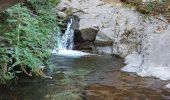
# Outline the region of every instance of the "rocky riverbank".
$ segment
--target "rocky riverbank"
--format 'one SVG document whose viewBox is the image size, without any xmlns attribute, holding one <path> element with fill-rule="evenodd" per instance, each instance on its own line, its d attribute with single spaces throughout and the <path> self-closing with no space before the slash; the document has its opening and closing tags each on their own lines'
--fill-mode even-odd
<svg viewBox="0 0 170 100">
<path fill-rule="evenodd" d="M 170 50 L 169 52 L 170 46 L 170 26 L 167 20 L 163 17 L 161 15 L 157 16 L 146 16 L 137 12 L 134 8 L 130 8 L 124 7 L 122 3 L 117 0 L 86 0 L 87 1 L 79 0 L 75 0 L 69 1 L 68 0 L 61 1 L 57 8 L 61 12 L 78 17 L 79 21 L 79 25 L 75 29 L 79 35 L 84 41 L 78 44 L 82 46 L 88 45 L 88 49 L 90 49 L 100 54 L 115 54 L 125 58 L 125 62 L 127 65 L 122 69 L 123 71 L 134 72 L 142 76 L 153 76 L 165 80 L 170 80 L 170 73 L 169 75 L 170 68 Z"/>
</svg>

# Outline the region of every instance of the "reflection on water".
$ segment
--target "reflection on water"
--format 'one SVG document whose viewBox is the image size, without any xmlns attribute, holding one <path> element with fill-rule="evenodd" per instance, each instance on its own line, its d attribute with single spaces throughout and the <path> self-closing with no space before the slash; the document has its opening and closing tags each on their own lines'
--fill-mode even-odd
<svg viewBox="0 0 170 100">
<path fill-rule="evenodd" d="M 53 55 L 50 60 L 55 66 L 52 70 L 47 73 L 47 74 L 52 72 L 53 80 L 49 80 L 32 78 L 28 79 L 20 78 L 19 83 L 15 86 L 8 88 L 0 88 L 0 100 L 163 100 L 170 100 L 170 91 L 161 88 L 166 84 L 166 82 L 151 78 L 140 78 L 133 74 L 124 73 L 119 70 L 123 65 L 123 61 L 121 58 L 109 56 L 86 56 L 78 58 L 73 57 L 66 57 Z"/>
</svg>

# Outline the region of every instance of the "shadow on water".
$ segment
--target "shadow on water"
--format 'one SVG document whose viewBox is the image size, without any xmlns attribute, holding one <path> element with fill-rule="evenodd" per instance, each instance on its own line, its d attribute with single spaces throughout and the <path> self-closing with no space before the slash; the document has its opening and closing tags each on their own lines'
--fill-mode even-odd
<svg viewBox="0 0 170 100">
<path fill-rule="evenodd" d="M 167 90 L 161 88 L 167 83 L 158 79 L 150 78 L 140 78 L 133 74 L 129 74 L 124 72 L 121 72 L 120 69 L 124 65 L 122 59 L 117 57 L 111 56 L 87 56 L 76 58 L 59 56 L 53 55 L 50 60 L 55 66 L 51 72 L 52 72 L 53 80 L 39 79 L 33 78 L 27 79 L 21 78 L 16 86 L 8 87 L 9 88 L 1 87 L 0 90 L 0 100 L 169 100 L 170 92 Z"/>
</svg>

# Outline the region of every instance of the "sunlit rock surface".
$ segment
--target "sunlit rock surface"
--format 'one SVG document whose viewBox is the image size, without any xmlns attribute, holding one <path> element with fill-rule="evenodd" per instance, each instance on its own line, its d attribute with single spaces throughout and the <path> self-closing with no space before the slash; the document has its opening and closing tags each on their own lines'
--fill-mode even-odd
<svg viewBox="0 0 170 100">
<path fill-rule="evenodd" d="M 98 0 L 74 0 L 70 1 L 64 0 L 59 4 L 58 8 L 65 7 L 72 10 L 73 14 L 80 18 L 79 26 L 80 25 L 79 29 L 99 27 L 99 31 L 96 37 L 97 41 L 105 40 L 110 40 L 113 42 L 112 46 L 112 53 L 119 55 L 123 57 L 126 57 L 125 62 L 128 64 L 122 70 L 131 72 L 135 72 L 139 75 L 144 76 L 152 76 L 166 80 L 170 80 L 170 50 L 169 52 L 170 46 L 170 26 L 168 22 L 161 15 L 156 17 L 147 17 L 138 13 L 134 9 L 130 9 L 122 6 L 120 2 L 113 0 L 106 0 L 102 1 Z M 105 50 L 101 48 L 100 51 Z M 134 54 L 132 53 L 137 52 Z"/>
</svg>

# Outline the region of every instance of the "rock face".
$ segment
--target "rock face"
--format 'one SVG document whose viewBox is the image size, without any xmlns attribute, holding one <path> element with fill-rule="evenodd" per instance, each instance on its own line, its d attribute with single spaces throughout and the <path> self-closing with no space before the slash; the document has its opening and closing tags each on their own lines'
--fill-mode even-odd
<svg viewBox="0 0 170 100">
<path fill-rule="evenodd" d="M 66 0 L 62 0 L 57 8 L 65 7 L 72 10 L 72 14 L 78 16 L 80 20 L 79 21 L 79 30 L 84 29 L 92 28 L 94 27 L 98 27 L 99 31 L 94 42 L 94 46 L 97 52 L 103 53 L 116 54 L 122 56 L 120 57 L 125 57 L 125 62 L 127 65 L 122 70 L 131 72 L 135 72 L 139 75 L 144 76 L 152 76 L 166 80 L 170 80 L 170 50 L 170 25 L 167 20 L 160 16 L 154 17 L 150 17 L 146 18 L 145 16 L 140 14 L 133 9 L 123 7 L 121 3 L 116 0 L 70 0 L 72 1 Z M 92 41 L 95 38 L 91 38 Z"/>
</svg>

